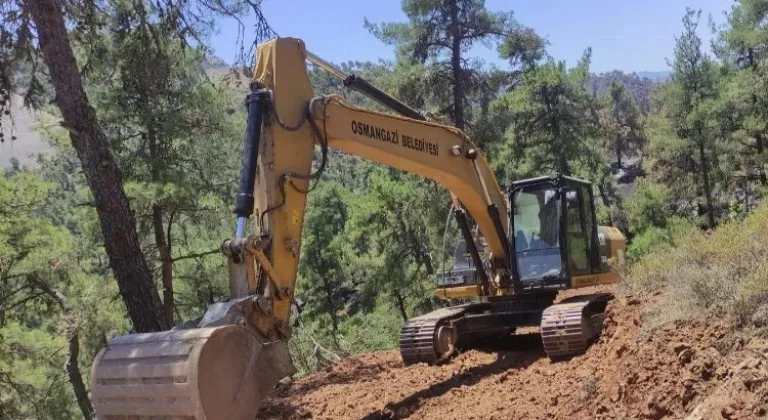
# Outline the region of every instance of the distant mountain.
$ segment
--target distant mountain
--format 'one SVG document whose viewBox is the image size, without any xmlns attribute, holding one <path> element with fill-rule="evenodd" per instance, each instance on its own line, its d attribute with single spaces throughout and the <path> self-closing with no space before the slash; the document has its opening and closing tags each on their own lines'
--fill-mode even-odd
<svg viewBox="0 0 768 420">
<path fill-rule="evenodd" d="M 671 77 L 671 71 L 665 70 L 663 71 L 645 71 L 635 72 L 639 77 L 643 78 L 647 78 L 656 81 L 661 82 L 665 81 Z"/>
<path fill-rule="evenodd" d="M 640 74 L 661 73 L 663 72 L 651 72 L 627 73 L 617 70 L 608 73 L 592 74 L 587 82 L 587 90 L 596 96 L 601 96 L 609 93 L 611 84 L 615 80 L 621 82 L 633 97 L 643 112 L 650 112 L 650 97 L 653 89 L 664 80 L 643 76 Z"/>
<path fill-rule="evenodd" d="M 210 53 L 206 53 L 202 59 L 201 66 L 205 70 L 225 68 L 229 68 L 230 66 L 225 60 L 218 56 Z"/>
</svg>

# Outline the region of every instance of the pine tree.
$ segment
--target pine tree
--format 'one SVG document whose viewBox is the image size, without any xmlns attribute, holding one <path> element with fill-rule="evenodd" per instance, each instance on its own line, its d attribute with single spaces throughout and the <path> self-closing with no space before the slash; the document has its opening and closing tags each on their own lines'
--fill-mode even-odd
<svg viewBox="0 0 768 420">
<path fill-rule="evenodd" d="M 716 224 L 714 206 L 712 168 L 714 157 L 715 140 L 707 128 L 711 116 L 707 112 L 707 102 L 716 96 L 713 64 L 711 60 L 702 50 L 702 41 L 696 33 L 701 12 L 688 9 L 683 18 L 684 32 L 676 41 L 675 56 L 672 65 L 673 69 L 672 82 L 679 90 L 680 98 L 667 97 L 671 100 L 678 99 L 667 108 L 668 115 L 678 136 L 690 145 L 688 149 L 692 158 L 698 160 L 697 165 L 700 184 L 705 200 L 708 225 L 713 228 Z"/>
<path fill-rule="evenodd" d="M 605 148 L 614 152 L 618 168 L 622 169 L 622 156 L 632 157 L 637 154 L 642 148 L 645 140 L 643 116 L 633 98 L 627 91 L 622 83 L 614 80 L 611 84 L 609 92 L 603 102 L 600 121 Z"/>
<path fill-rule="evenodd" d="M 339 348 L 339 333 L 342 311 L 352 289 L 352 277 L 345 247 L 345 239 L 342 234 L 348 219 L 348 211 L 344 196 L 344 190 L 331 183 L 322 183 L 313 193 L 305 218 L 306 222 L 303 231 L 302 251 L 303 255 L 299 269 L 299 293 L 308 306 L 307 314 L 311 316 L 327 315 L 330 320 L 330 333 L 335 345 Z"/>
<path fill-rule="evenodd" d="M 242 122 L 242 113 L 226 113 L 231 108 L 229 92 L 221 86 L 212 86 L 201 65 L 205 54 L 200 49 L 184 48 L 182 44 L 171 36 L 173 29 L 162 23 L 146 23 L 130 8 L 118 10 L 110 28 L 112 33 L 103 47 L 102 60 L 92 66 L 88 79 L 105 131 L 124 170 L 127 185 L 136 213 L 141 238 L 145 243 L 150 237 L 152 245 L 143 247 L 151 264 L 156 266 L 163 289 L 163 306 L 166 317 L 170 320 L 177 318 L 174 307 L 174 273 L 179 270 L 177 262 L 209 256 L 221 261 L 216 252 L 220 239 L 193 242 L 178 233 L 205 223 L 207 215 L 227 220 L 232 218 L 225 209 L 232 201 L 234 185 L 230 180 L 237 177 L 239 159 L 237 153 L 242 141 L 238 124 Z"/>
<path fill-rule="evenodd" d="M 594 156 L 593 145 L 597 132 L 597 122 L 593 97 L 586 91 L 585 82 L 589 71 L 590 53 L 588 49 L 578 66 L 568 70 L 564 62 L 548 61 L 524 73 L 521 84 L 512 92 L 502 95 L 493 105 L 496 113 L 506 115 L 511 124 L 507 137 L 506 151 L 498 159 L 505 177 L 512 179 L 556 171 L 568 175 L 574 174 L 576 167 L 586 167 L 589 159 Z"/>
<path fill-rule="evenodd" d="M 157 331 L 169 328 L 171 323 L 164 312 L 147 263 L 141 251 L 139 239 L 135 229 L 135 219 L 123 187 L 122 173 L 110 149 L 108 141 L 86 93 L 81 72 L 88 73 L 89 59 L 98 61 L 102 52 L 98 49 L 106 15 L 120 6 L 119 0 L 105 8 L 91 3 L 64 4 L 50 0 L 1 0 L 0 5 L 0 38 L 3 44 L 0 50 L 0 113 L 9 110 L 11 92 L 19 88 L 25 93 L 25 103 L 39 107 L 44 103 L 47 94 L 43 80 L 49 78 L 64 125 L 70 132 L 71 141 L 78 154 L 97 208 L 106 250 L 130 318 L 139 332 Z M 275 34 L 261 15 L 260 1 L 236 1 L 224 6 L 216 0 L 196 0 L 194 4 L 166 2 L 133 2 L 130 7 L 146 24 L 161 21 L 172 29 L 170 36 L 187 46 L 200 43 L 210 25 L 210 14 L 200 15 L 199 10 L 232 17 L 251 9 L 256 14 L 255 40 Z M 29 82 L 23 87 L 15 73 L 18 65 L 30 66 Z M 77 63 L 74 48 L 79 45 L 86 51 L 84 63 Z M 161 38 L 152 36 L 154 42 Z"/>
<path fill-rule="evenodd" d="M 83 418 L 90 419 L 93 413 L 80 364 L 81 337 L 87 334 L 83 320 L 85 313 L 75 314 L 78 302 L 68 297 L 64 292 L 83 292 L 78 287 L 78 279 L 85 274 L 77 263 L 79 258 L 76 239 L 64 228 L 54 225 L 43 217 L 54 186 L 25 170 L 0 176 L 0 271 L 0 384 L 0 411 L 10 418 L 51 418 L 52 413 L 71 418 L 76 416 L 77 405 Z M 60 381 L 61 370 L 65 365 L 67 380 Z M 73 395 L 77 404 L 70 404 Z"/>
<path fill-rule="evenodd" d="M 512 62 L 530 63 L 541 56 L 545 42 L 531 30 L 520 25 L 513 18 L 512 13 L 494 12 L 487 11 L 484 0 L 405 0 L 402 7 L 409 19 L 409 23 L 390 23 L 375 25 L 366 20 L 366 25 L 376 37 L 388 44 L 397 46 L 402 59 L 409 58 L 425 67 L 420 79 L 423 96 L 436 95 L 440 103 L 438 112 L 449 114 L 455 126 L 463 130 L 471 120 L 471 98 L 483 91 L 486 81 L 480 65 L 467 57 L 469 50 L 478 43 L 502 42 L 499 53 Z"/>
<path fill-rule="evenodd" d="M 768 145 L 768 65 L 768 26 L 765 22 L 768 17 L 768 3 L 761 0 L 740 0 L 728 15 L 727 27 L 721 31 L 714 45 L 715 53 L 729 71 L 725 81 L 720 87 L 723 106 L 727 113 L 725 122 L 732 141 L 736 143 L 742 155 L 748 158 L 741 164 L 749 170 L 756 166 L 760 168 L 760 180 L 765 185 L 768 181 L 763 166 L 767 164 L 766 149 Z"/>
</svg>

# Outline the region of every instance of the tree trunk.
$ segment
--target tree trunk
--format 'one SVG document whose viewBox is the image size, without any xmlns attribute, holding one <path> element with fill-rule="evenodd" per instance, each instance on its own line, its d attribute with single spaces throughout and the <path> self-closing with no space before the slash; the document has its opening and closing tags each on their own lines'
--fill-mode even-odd
<svg viewBox="0 0 768 420">
<path fill-rule="evenodd" d="M 460 25 L 458 13 L 459 11 L 457 3 L 453 0 L 451 6 L 451 26 L 452 36 L 451 59 L 451 63 L 453 82 L 454 118 L 454 123 L 456 127 L 463 130 L 465 126 L 464 119 L 463 96 L 463 77 L 461 65 L 461 37 L 459 25 Z"/>
<path fill-rule="evenodd" d="M 174 316 L 173 271 L 173 264 L 170 239 L 170 221 L 168 228 L 169 233 L 167 240 L 163 221 L 165 208 L 159 204 L 154 204 L 152 208 L 152 222 L 156 246 L 161 264 L 161 271 L 163 290 L 163 305 L 165 316 L 169 323 L 173 324 Z M 146 96 L 142 91 L 141 98 L 145 116 L 145 123 L 147 127 L 147 134 L 151 163 L 150 177 L 154 183 L 160 183 L 164 181 L 162 166 L 164 162 L 164 154 L 161 150 L 154 125 Z"/>
<path fill-rule="evenodd" d="M 78 405 L 85 420 L 89 420 L 93 418 L 94 412 L 81 373 L 78 362 L 80 348 L 79 337 L 77 326 L 69 326 L 66 332 L 68 339 L 68 357 L 65 367 L 77 401 Z M 34 273 L 28 276 L 29 281 L 51 298 L 58 304 L 65 319 L 70 314 L 70 310 L 67 298 L 59 291 L 50 286 L 46 281 Z"/>
<path fill-rule="evenodd" d="M 396 304 L 404 321 L 408 320 L 407 310 L 406 312 L 405 302 L 403 297 L 398 288 L 394 288 L 392 292 L 392 296 L 394 297 Z"/>
<path fill-rule="evenodd" d="M 434 275 L 435 271 L 431 256 L 428 248 L 426 243 L 421 243 L 418 249 L 419 251 L 420 258 L 417 262 L 424 265 L 427 275 Z"/>
<path fill-rule="evenodd" d="M 340 344 L 338 340 L 338 319 L 336 314 L 334 301 L 332 287 L 327 279 L 324 276 L 323 281 L 323 288 L 326 296 L 326 303 L 328 306 L 328 313 L 331 319 L 332 323 L 332 337 L 333 341 L 337 348 L 340 348 Z"/>
<path fill-rule="evenodd" d="M 755 133 L 756 146 L 756 152 L 760 165 L 764 165 L 762 159 L 765 139 L 763 133 L 759 132 Z M 758 69 L 754 54 L 754 48 L 748 48 L 748 57 L 749 65 L 753 72 L 757 72 Z M 760 181 L 762 185 L 768 185 L 768 179 L 765 174 L 763 166 L 760 167 Z M 758 108 L 757 104 L 758 100 L 757 96 L 754 92 L 752 95 L 752 103 L 753 107 Z"/>
<path fill-rule="evenodd" d="M 95 111 L 90 105 L 86 96 L 77 64 L 69 40 L 62 10 L 56 0 L 25 0 L 31 13 L 37 30 L 39 46 L 49 71 L 63 119 L 63 124 L 70 132 L 70 138 L 80 160 L 87 181 L 93 195 L 110 265 L 117 279 L 120 292 L 135 330 L 139 332 L 161 331 L 169 327 L 148 267 L 141 251 L 133 214 L 122 186 L 122 175 L 109 150 L 107 140 L 97 121 Z"/>
<path fill-rule="evenodd" d="M 621 161 L 622 155 L 622 146 L 620 137 L 617 136 L 615 144 L 615 148 L 617 161 L 617 166 L 619 170 L 622 168 L 622 159 Z"/>
<path fill-rule="evenodd" d="M 611 201 L 609 197 L 604 184 L 604 180 L 601 180 L 597 185 L 598 189 L 602 202 L 605 207 L 610 207 L 611 205 Z"/>
<path fill-rule="evenodd" d="M 70 333 L 68 341 L 69 354 L 66 366 L 67 373 L 71 384 L 79 407 L 83 415 L 84 419 L 89 420 L 93 418 L 93 410 L 78 364 L 79 350 L 80 352 L 79 334 L 75 331 Z"/>
<path fill-rule="evenodd" d="M 749 201 L 749 180 L 746 176 L 743 180 L 743 187 L 742 187 L 744 194 L 744 205 L 745 213 L 749 213 L 750 204 Z"/>
<path fill-rule="evenodd" d="M 554 140 L 559 146 L 557 152 L 557 160 L 558 172 L 563 175 L 570 176 L 570 169 L 567 158 L 563 149 L 562 145 L 563 144 L 559 142 L 560 136 L 559 122 L 555 119 L 553 122 L 553 132 L 555 140 Z"/>
<path fill-rule="evenodd" d="M 704 142 L 701 131 L 700 129 L 698 143 L 700 155 L 702 178 L 707 203 L 708 223 L 710 228 L 714 228 L 715 226 L 714 210 L 711 185 L 710 180 L 709 167 Z"/>
<path fill-rule="evenodd" d="M 173 323 L 174 315 L 173 275 L 173 262 L 171 254 L 171 245 L 166 240 L 163 222 L 163 207 L 155 204 L 153 207 L 152 221 L 156 245 L 161 263 L 161 267 L 163 290 L 163 306 L 165 315 L 169 322 Z"/>
<path fill-rule="evenodd" d="M 758 157 L 757 162 L 761 165 L 760 170 L 760 181 L 762 185 L 768 185 L 768 178 L 765 173 L 763 159 L 764 144 L 765 140 L 763 133 L 758 133 L 755 135 L 756 145 L 756 152 Z"/>
<path fill-rule="evenodd" d="M 417 232 L 415 232 L 407 227 L 402 218 L 398 218 L 398 226 L 401 233 L 400 237 L 405 237 L 405 241 L 408 245 L 413 253 L 414 259 L 419 266 L 424 265 L 429 275 L 434 274 L 434 268 L 429 253 L 428 249 L 425 249 L 425 242 L 421 240 Z M 391 209 L 397 213 L 398 209 Z"/>
<path fill-rule="evenodd" d="M 551 99 L 549 92 L 545 90 L 544 95 L 544 99 L 547 110 L 547 114 L 552 132 L 552 150 L 556 160 L 557 171 L 563 175 L 570 175 L 570 170 L 568 162 L 561 139 L 560 122 L 559 118 L 554 114 L 553 104 L 554 98 Z"/>
</svg>

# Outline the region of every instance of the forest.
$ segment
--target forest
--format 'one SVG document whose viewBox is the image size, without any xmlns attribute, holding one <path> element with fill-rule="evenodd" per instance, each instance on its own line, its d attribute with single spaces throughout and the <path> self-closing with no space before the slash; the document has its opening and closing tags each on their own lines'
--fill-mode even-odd
<svg viewBox="0 0 768 420">
<path fill-rule="evenodd" d="M 0 0 L 0 142 L 13 142 L 13 100 L 37 112 L 37 130 L 55 152 L 40 155 L 34 165 L 14 164 L 0 176 L 0 419 L 65 419 L 93 417 L 88 380 L 94 355 L 113 335 L 158 331 L 201 316 L 209 305 L 229 297 L 227 264 L 218 247 L 235 231 L 233 209 L 240 169 L 246 116 L 244 104 L 255 44 L 277 36 L 257 0 L 73 0 Z M 635 262 L 690 230 L 708 231 L 726 222 L 746 218 L 768 189 L 768 3 L 762 0 L 736 0 L 708 46 L 698 35 L 708 24 L 707 11 L 689 10 L 682 16 L 667 80 L 657 81 L 619 72 L 595 74 L 590 70 L 592 49 L 586 45 L 579 62 L 567 63 L 549 54 L 549 41 L 508 11 L 489 11 L 482 0 L 403 0 L 406 22 L 361 21 L 376 38 L 396 52 L 394 61 L 336 63 L 438 121 L 463 129 L 488 158 L 499 181 L 561 173 L 593 182 L 600 224 L 617 226 L 629 237 L 629 259 Z M 322 177 L 312 186 L 303 233 L 291 353 L 301 376 L 357 352 L 395 348 L 403 320 L 439 307 L 433 293 L 436 275 L 451 267 L 459 233 L 455 223 L 448 223 L 451 201 L 447 191 L 423 179 L 332 150 Z M 210 34 L 221 16 L 240 22 L 240 55 L 231 67 L 210 53 Z M 309 70 L 316 96 L 339 93 L 358 106 L 385 111 L 381 106 L 349 89 L 318 67 Z M 506 65 L 493 67 L 472 55 L 474 45 L 491 45 Z M 256 17 L 255 28 L 241 23 L 245 16 Z"/>
</svg>

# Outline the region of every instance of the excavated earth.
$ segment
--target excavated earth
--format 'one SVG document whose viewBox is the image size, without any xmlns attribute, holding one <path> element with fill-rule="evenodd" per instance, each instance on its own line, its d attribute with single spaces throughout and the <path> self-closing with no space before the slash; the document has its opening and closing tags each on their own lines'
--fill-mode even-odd
<svg viewBox="0 0 768 420">
<path fill-rule="evenodd" d="M 651 332 L 641 329 L 643 312 L 657 297 L 651 296 L 621 296 L 609 304 L 603 336 L 583 355 L 553 363 L 545 357 L 537 332 L 520 332 L 515 340 L 489 348 L 465 351 L 450 362 L 440 366 L 415 365 L 404 367 L 396 350 L 355 355 L 321 371 L 279 387 L 264 405 L 259 419 L 491 419 L 684 419 L 688 420 L 768 418 L 768 340 L 752 339 L 734 331 L 723 321 L 712 319 L 702 323 L 671 324 Z"/>
</svg>

